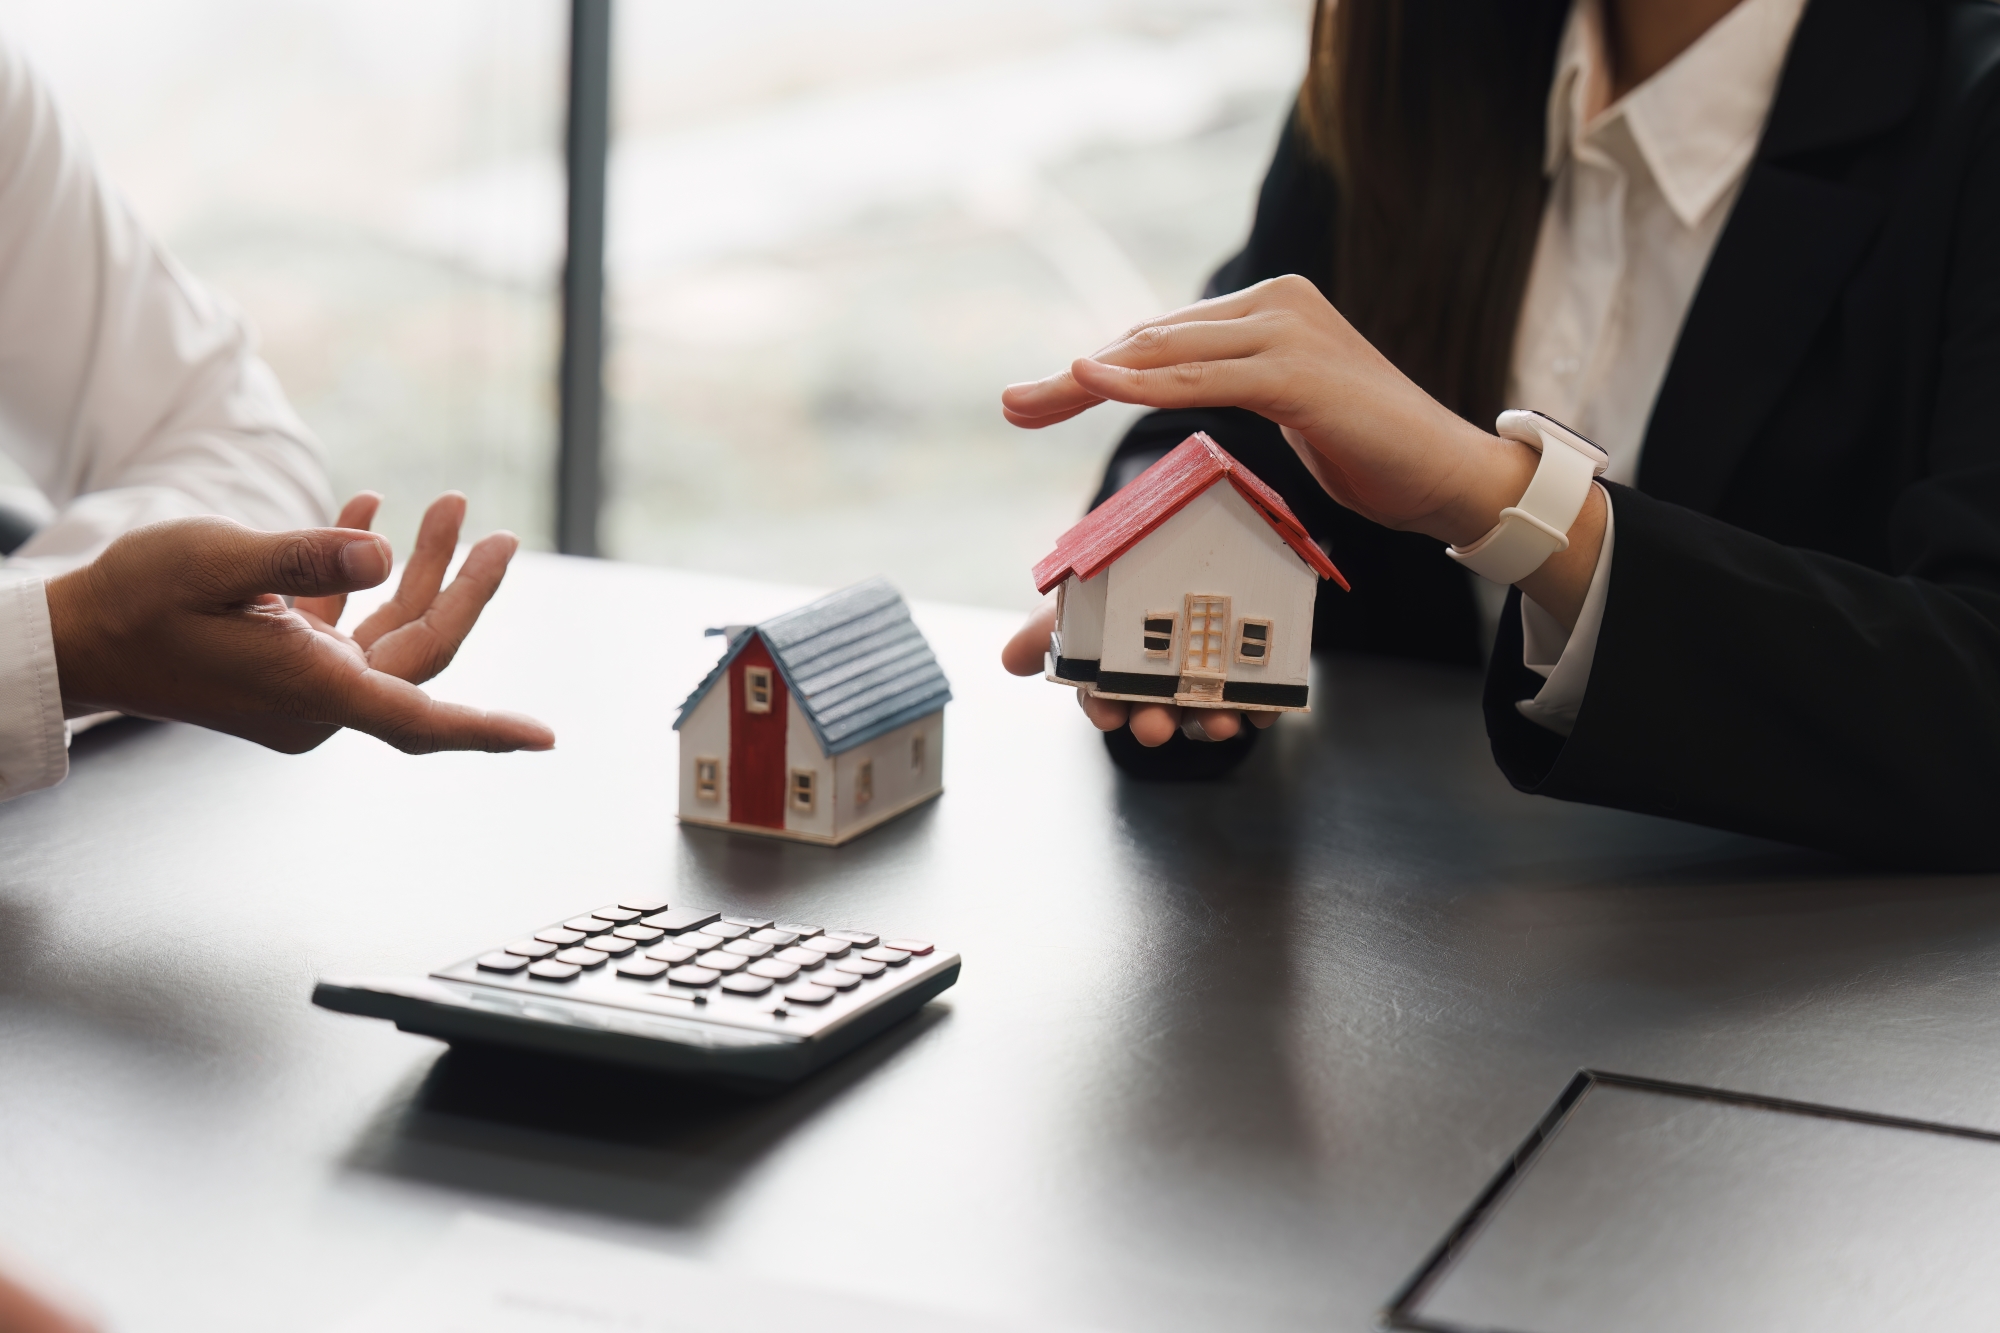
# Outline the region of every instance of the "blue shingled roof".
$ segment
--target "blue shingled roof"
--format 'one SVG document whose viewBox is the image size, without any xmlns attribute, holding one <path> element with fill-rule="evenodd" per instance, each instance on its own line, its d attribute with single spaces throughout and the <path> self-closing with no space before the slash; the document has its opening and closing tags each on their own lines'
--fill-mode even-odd
<svg viewBox="0 0 2000 1333">
<path fill-rule="evenodd" d="M 733 626 L 721 631 L 729 640 L 722 658 L 682 704 L 674 728 L 687 719 L 754 634 L 763 638 L 794 699 L 828 755 L 843 753 L 943 707 L 951 698 L 949 685 L 929 645 L 913 623 L 902 597 L 886 580 L 877 578 L 839 591 L 754 626 Z"/>
</svg>

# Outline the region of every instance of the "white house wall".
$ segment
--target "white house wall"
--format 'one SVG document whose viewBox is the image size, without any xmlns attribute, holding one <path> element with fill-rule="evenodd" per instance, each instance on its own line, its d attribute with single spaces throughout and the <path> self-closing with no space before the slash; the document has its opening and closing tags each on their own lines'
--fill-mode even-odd
<svg viewBox="0 0 2000 1333">
<path fill-rule="evenodd" d="M 1110 572 L 1101 570 L 1097 576 L 1087 581 L 1071 577 L 1064 582 L 1062 593 L 1062 608 L 1057 627 L 1064 657 L 1093 660 L 1101 657 L 1106 599 Z"/>
<path fill-rule="evenodd" d="M 1178 674 L 1185 630 L 1185 597 L 1192 592 L 1231 597 L 1227 680 L 1289 685 L 1308 684 L 1311 616 L 1319 578 L 1227 480 L 1217 482 L 1120 557 L 1107 571 L 1100 672 Z M 1236 623 L 1245 618 L 1271 620 L 1272 632 L 1268 661 L 1260 666 L 1234 661 Z M 1177 621 L 1170 658 L 1146 657 L 1141 630 L 1147 612 L 1172 611 Z"/>
<path fill-rule="evenodd" d="M 834 834 L 834 812 L 838 792 L 833 765 L 822 751 L 818 740 L 797 702 L 787 691 L 787 707 L 785 829 L 789 832 L 830 839 Z M 798 769 L 812 770 L 816 775 L 816 801 L 813 813 L 803 813 L 792 808 L 791 773 Z"/>
<path fill-rule="evenodd" d="M 943 727 L 942 709 L 834 757 L 836 797 L 835 812 L 837 836 L 844 839 L 941 791 Z M 857 804 L 858 772 L 863 761 L 873 762 L 871 800 Z M 921 768 L 911 764 L 913 740 L 923 740 Z"/>
<path fill-rule="evenodd" d="M 729 767 L 730 745 L 729 722 L 729 682 L 725 679 L 715 683 L 679 728 L 679 812 L 684 818 L 714 822 L 729 820 Z M 718 799 L 714 801 L 697 800 L 695 762 L 698 757 L 718 760 L 719 784 Z"/>
</svg>

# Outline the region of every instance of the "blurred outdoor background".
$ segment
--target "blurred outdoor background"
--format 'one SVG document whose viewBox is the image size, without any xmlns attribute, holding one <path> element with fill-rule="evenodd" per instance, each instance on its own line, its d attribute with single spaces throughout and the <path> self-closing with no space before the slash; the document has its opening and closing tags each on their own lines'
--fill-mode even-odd
<svg viewBox="0 0 2000 1333">
<path fill-rule="evenodd" d="M 1263 169 L 1304 66 L 1309 0 L 771 0 L 755 5 L 616 0 L 609 252 L 606 552 L 627 559 L 828 586 L 883 572 L 913 596 L 1006 606 L 1032 604 L 1027 568 L 1079 513 L 1130 411 L 1104 408 L 1040 434 L 1007 428 L 996 406 L 1002 384 L 1047 373 L 1135 320 L 1185 302 L 1244 236 Z M 0 28 L 45 69 L 110 175 L 185 265 L 248 311 L 295 402 L 329 447 L 338 488 L 386 491 L 385 531 L 405 550 L 424 499 L 450 486 L 470 494 L 474 528 L 512 527 L 533 547 L 551 546 L 568 5 L 551 0 L 0 0 Z"/>
</svg>

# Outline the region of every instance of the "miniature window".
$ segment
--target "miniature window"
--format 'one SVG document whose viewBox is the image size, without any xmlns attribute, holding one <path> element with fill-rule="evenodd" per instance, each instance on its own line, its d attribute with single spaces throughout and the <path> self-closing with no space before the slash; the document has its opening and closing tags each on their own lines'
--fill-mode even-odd
<svg viewBox="0 0 2000 1333">
<path fill-rule="evenodd" d="M 790 807 L 794 812 L 810 814 L 816 810 L 816 772 L 812 770 L 793 769 L 791 774 Z"/>
<path fill-rule="evenodd" d="M 1175 614 L 1170 612 L 1148 612 L 1143 621 L 1143 648 L 1148 657 L 1165 657 L 1170 654 L 1176 619 Z"/>
<path fill-rule="evenodd" d="M 714 802 L 719 800 L 719 791 L 720 760 L 716 758 L 696 758 L 695 763 L 695 772 L 696 794 L 698 800 Z"/>
<path fill-rule="evenodd" d="M 913 771 L 920 771 L 924 768 L 926 755 L 926 736 L 919 734 L 912 737 L 910 755 L 910 763 Z"/>
<path fill-rule="evenodd" d="M 1268 660 L 1271 643 L 1271 621 L 1255 619 L 1245 619 L 1239 622 L 1237 650 L 1235 660 L 1241 663 L 1262 664 Z"/>
<path fill-rule="evenodd" d="M 871 801 L 873 796 L 873 782 L 872 759 L 864 759 L 859 764 L 856 771 L 855 786 L 855 800 L 857 805 Z"/>
<path fill-rule="evenodd" d="M 745 669 L 746 713 L 767 713 L 771 712 L 772 690 L 772 673 L 770 668 L 750 667 Z"/>
</svg>

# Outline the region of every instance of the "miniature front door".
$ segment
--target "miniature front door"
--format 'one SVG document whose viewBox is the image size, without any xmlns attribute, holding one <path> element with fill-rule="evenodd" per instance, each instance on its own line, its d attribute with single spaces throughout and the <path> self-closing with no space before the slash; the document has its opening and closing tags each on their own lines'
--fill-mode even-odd
<svg viewBox="0 0 2000 1333">
<path fill-rule="evenodd" d="M 1202 705 L 1222 703 L 1226 673 L 1226 649 L 1230 607 L 1230 598 L 1205 594 L 1189 594 L 1186 598 L 1186 626 L 1180 675 L 1175 698 L 1179 703 Z"/>
<path fill-rule="evenodd" d="M 789 709 L 785 684 L 761 636 L 754 636 L 729 666 L 730 704 L 729 820 L 733 823 L 780 829 L 784 827 L 787 777 L 785 760 Z"/>
</svg>

